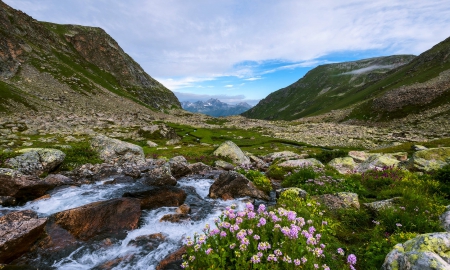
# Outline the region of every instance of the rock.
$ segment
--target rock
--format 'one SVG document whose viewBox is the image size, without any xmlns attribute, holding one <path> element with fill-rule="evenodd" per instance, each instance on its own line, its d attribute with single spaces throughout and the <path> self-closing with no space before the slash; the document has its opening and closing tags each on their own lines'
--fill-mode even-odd
<svg viewBox="0 0 450 270">
<path fill-rule="evenodd" d="M 355 162 L 353 158 L 349 157 L 345 157 L 341 158 L 336 158 L 332 160 L 328 163 L 328 165 L 336 169 L 339 173 L 344 174 L 350 174 L 355 172 L 357 164 Z"/>
<path fill-rule="evenodd" d="M 370 210 L 370 211 L 377 212 L 384 209 L 393 207 L 395 202 L 399 201 L 400 197 L 394 197 L 396 198 L 386 199 L 388 200 L 377 201 L 369 203 L 363 203 L 363 206 Z"/>
<path fill-rule="evenodd" d="M 85 241 L 95 237 L 98 238 L 108 234 L 119 234 L 126 230 L 132 230 L 137 228 L 139 219 L 141 215 L 140 201 L 133 198 L 119 198 L 105 201 L 96 202 L 79 207 L 56 213 L 51 216 L 51 222 L 58 225 L 67 231 L 76 238 Z"/>
<path fill-rule="evenodd" d="M 178 156 L 174 157 L 169 160 L 170 170 L 172 174 L 175 178 L 179 178 L 191 173 L 191 171 L 189 167 L 189 164 L 185 158 L 186 157 L 181 156 Z"/>
<path fill-rule="evenodd" d="M 54 183 L 50 183 L 40 179 L 36 176 L 25 175 L 15 170 L 9 169 L 0 168 L 0 196 L 7 196 L 14 197 L 19 203 L 24 202 L 35 199 L 44 195 L 47 191 L 52 189 L 56 186 Z"/>
<path fill-rule="evenodd" d="M 170 165 L 171 164 L 167 163 L 161 166 L 156 166 L 152 167 L 149 171 L 144 174 L 144 176 L 141 181 L 145 184 L 151 186 L 162 186 L 169 185 L 173 186 L 177 184 L 177 180 L 173 177 L 171 173 Z"/>
<path fill-rule="evenodd" d="M 362 151 L 349 151 L 348 156 L 349 154 L 349 157 L 353 158 L 355 162 L 360 163 L 366 161 L 369 156 L 369 153 Z"/>
<path fill-rule="evenodd" d="M 135 198 L 139 199 L 140 203 L 142 209 L 153 209 L 161 207 L 174 207 L 182 205 L 186 199 L 187 195 L 182 189 L 176 187 L 166 186 L 160 187 L 154 187 L 151 189 L 144 191 L 135 192 L 129 193 L 125 193 L 122 197 L 128 197 Z"/>
<path fill-rule="evenodd" d="M 183 204 L 177 208 L 176 211 L 177 214 L 188 214 L 192 211 L 191 210 L 190 206 L 186 204 Z"/>
<path fill-rule="evenodd" d="M 46 177 L 45 177 L 43 181 L 44 181 L 55 186 L 67 185 L 71 185 L 75 182 L 70 178 L 60 174 L 50 174 Z"/>
<path fill-rule="evenodd" d="M 326 194 L 318 196 L 318 199 L 324 203 L 329 209 L 333 210 L 349 208 L 355 208 L 359 210 L 360 206 L 358 198 L 358 194 L 349 192 L 337 192 L 339 193 L 331 194 Z"/>
<path fill-rule="evenodd" d="M 309 159 L 302 159 L 288 160 L 276 165 L 283 167 L 302 167 L 311 166 L 320 167 L 324 167 L 324 166 L 321 162 L 316 159 L 312 158 L 307 158 Z"/>
<path fill-rule="evenodd" d="M 25 211 L 14 212 L 1 217 L 0 218 L 0 263 L 8 263 L 17 258 L 29 250 L 34 243 L 41 235 L 44 231 L 44 228 L 48 218 L 39 218 L 36 213 L 30 210 L 23 210 Z"/>
<path fill-rule="evenodd" d="M 214 162 L 214 166 L 217 168 L 224 170 L 231 171 L 229 170 L 233 170 L 236 168 L 231 164 L 222 160 L 217 160 Z"/>
<path fill-rule="evenodd" d="M 141 127 L 138 131 L 138 134 L 143 137 L 151 139 L 179 139 L 179 137 L 174 129 L 163 124 L 158 124 L 160 125 L 154 125 Z"/>
<path fill-rule="evenodd" d="M 137 247 L 143 249 L 147 252 L 153 250 L 159 246 L 166 238 L 166 236 L 161 233 L 154 233 L 156 234 L 145 235 L 139 236 L 132 240 L 128 243 L 128 246 L 132 246 Z M 107 268 L 110 269 L 112 268 Z"/>
<path fill-rule="evenodd" d="M 450 147 L 442 147 L 440 148 L 432 148 L 415 152 L 412 157 L 410 163 L 410 168 L 414 170 L 423 171 L 431 171 L 439 169 L 448 164 L 450 164 Z"/>
<path fill-rule="evenodd" d="M 150 147 L 156 147 L 159 145 L 151 141 L 147 141 L 147 145 Z"/>
<path fill-rule="evenodd" d="M 181 140 L 178 138 L 174 139 L 171 139 L 166 142 L 166 145 L 174 145 L 180 143 Z"/>
<path fill-rule="evenodd" d="M 289 188 L 285 188 L 277 189 L 276 192 L 276 196 L 278 199 L 281 195 L 283 193 L 287 191 L 291 191 L 295 192 L 298 196 L 298 197 L 302 198 L 306 198 L 308 194 L 305 190 L 295 187 L 291 187 Z"/>
<path fill-rule="evenodd" d="M 247 155 L 254 166 L 255 167 L 259 169 L 266 169 L 268 168 L 268 164 L 261 159 L 255 156 L 250 153 L 246 152 L 245 154 Z"/>
<path fill-rule="evenodd" d="M 214 199 L 215 198 L 220 198 L 225 199 L 243 197 L 247 196 L 258 199 L 267 200 L 271 199 L 264 192 L 260 190 L 250 181 L 244 176 L 234 171 L 230 171 L 221 173 L 219 177 L 211 186 L 209 192 L 209 196 Z"/>
<path fill-rule="evenodd" d="M 103 135 L 96 135 L 91 141 L 91 147 L 96 150 L 99 154 L 101 159 L 108 163 L 122 164 L 125 163 L 135 163 L 137 164 L 145 162 L 145 158 L 144 153 L 142 147 L 126 142 L 121 141 L 117 139 L 113 139 Z"/>
<path fill-rule="evenodd" d="M 408 158 L 408 153 L 406 152 L 399 152 L 395 153 L 391 153 L 386 155 L 390 155 L 397 159 L 399 161 L 406 161 Z"/>
<path fill-rule="evenodd" d="M 49 172 L 53 170 L 63 162 L 66 155 L 61 151 L 56 149 L 44 148 L 27 148 L 19 151 L 19 152 L 23 154 L 13 158 L 8 159 L 5 163 L 8 167 L 13 168 L 25 174 L 30 175 L 39 175 L 45 172 Z"/>
<path fill-rule="evenodd" d="M 179 223 L 183 221 L 185 221 L 190 220 L 190 219 L 189 215 L 183 214 L 165 214 L 160 220 L 160 222 L 164 222 Z"/>
<path fill-rule="evenodd" d="M 378 169 L 382 169 L 388 167 L 397 167 L 400 161 L 393 157 L 394 156 L 377 154 L 373 154 L 368 157 L 368 159 L 357 166 L 357 171 L 362 172 L 364 172 L 368 170 Z"/>
<path fill-rule="evenodd" d="M 16 205 L 17 203 L 15 198 L 10 196 L 0 196 L 0 205 L 5 207 L 12 206 Z"/>
<path fill-rule="evenodd" d="M 212 168 L 209 166 L 201 162 L 199 162 L 191 164 L 188 166 L 191 171 L 191 173 L 196 174 L 204 174 L 208 172 L 212 171 Z"/>
<path fill-rule="evenodd" d="M 417 151 L 427 150 L 428 148 L 424 146 L 420 145 L 414 145 L 410 148 L 412 148 L 412 150 Z"/>
<path fill-rule="evenodd" d="M 450 232 L 450 204 L 448 207 L 447 205 L 446 211 L 439 217 L 442 227 L 446 230 L 444 231 Z"/>
<path fill-rule="evenodd" d="M 187 253 L 186 252 L 186 246 L 183 246 L 183 247 L 165 257 L 163 260 L 161 260 L 156 268 L 156 270 L 167 270 L 182 269 L 180 265 L 182 264 L 183 260 L 182 256 Z"/>
<path fill-rule="evenodd" d="M 284 151 L 280 152 L 277 152 L 269 154 L 265 156 L 264 155 L 264 160 L 271 162 L 278 158 L 285 159 L 298 159 L 302 158 L 301 156 L 293 152 L 289 151 Z"/>
<path fill-rule="evenodd" d="M 214 156 L 230 158 L 234 163 L 238 165 L 243 164 L 247 164 L 251 163 L 249 159 L 235 143 L 231 141 L 227 141 L 223 143 L 213 152 Z"/>
<path fill-rule="evenodd" d="M 439 232 L 437 233 L 429 233 L 420 235 L 404 243 L 400 243 L 394 246 L 393 250 L 389 253 L 387 255 L 381 269 L 386 270 L 421 270 L 450 269 L 450 233 L 446 232 Z"/>
</svg>

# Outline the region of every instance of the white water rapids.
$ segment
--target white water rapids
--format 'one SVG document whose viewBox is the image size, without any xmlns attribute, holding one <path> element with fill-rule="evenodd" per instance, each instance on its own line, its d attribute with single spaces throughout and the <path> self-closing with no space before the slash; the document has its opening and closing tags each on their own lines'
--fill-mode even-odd
<svg viewBox="0 0 450 270">
<path fill-rule="evenodd" d="M 164 207 L 149 211 L 142 211 L 141 225 L 137 230 L 129 231 L 125 239 L 121 240 L 116 240 L 108 245 L 99 244 L 82 246 L 66 257 L 50 263 L 48 267 L 67 270 L 74 269 L 155 269 L 159 261 L 182 246 L 182 239 L 188 236 L 193 236 L 195 232 L 201 233 L 206 224 L 214 225 L 214 221 L 226 207 L 236 203 L 241 210 L 244 206 L 243 200 L 231 200 L 227 201 L 207 199 L 212 180 L 208 179 L 194 179 L 184 178 L 179 180 L 177 186 L 187 191 L 188 195 L 186 203 L 192 202 L 191 208 L 201 209 L 200 218 L 180 223 L 160 222 L 161 217 L 175 212 L 176 207 Z M 105 185 L 101 181 L 94 184 L 84 185 L 77 187 L 67 187 L 56 190 L 52 193 L 50 198 L 28 203 L 20 207 L 0 208 L 6 210 L 19 210 L 30 209 L 37 212 L 41 216 L 47 216 L 54 213 L 98 201 L 121 197 L 123 193 L 132 190 L 139 190 L 139 184 L 127 184 Z M 142 236 L 146 236 L 159 233 L 163 234 L 165 238 L 155 249 L 147 250 L 138 245 L 130 245 L 130 241 Z M 113 261 L 108 268 L 104 266 Z"/>
</svg>

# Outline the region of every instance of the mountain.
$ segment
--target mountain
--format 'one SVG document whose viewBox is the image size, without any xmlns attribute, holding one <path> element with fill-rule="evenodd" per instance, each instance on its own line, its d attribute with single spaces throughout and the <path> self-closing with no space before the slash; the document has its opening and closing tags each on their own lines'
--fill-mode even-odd
<svg viewBox="0 0 450 270">
<path fill-rule="evenodd" d="M 235 105 L 231 105 L 226 103 L 224 103 L 217 99 L 210 99 L 204 102 L 200 101 L 192 102 L 186 101 L 181 103 L 183 109 L 192 112 L 196 113 L 200 113 L 216 117 L 224 116 L 237 115 L 242 113 L 246 111 L 252 107 L 252 106 L 244 102 L 239 103 Z"/>
<path fill-rule="evenodd" d="M 402 66 L 413 60 L 416 57 L 412 55 L 398 55 L 394 56 L 380 57 L 348 62 L 321 65 L 311 70 L 301 79 L 289 86 L 272 93 L 261 101 L 253 108 L 241 115 L 251 118 L 281 120 L 291 120 L 299 118 L 328 112 L 334 109 L 340 109 L 359 101 L 355 96 L 369 85 L 381 80 Z"/>
<path fill-rule="evenodd" d="M 45 22 L 39 22 L 22 12 L 14 9 L 0 1 L 0 112 L 15 112 L 28 110 L 45 111 L 67 111 L 82 112 L 88 110 L 96 110 L 100 111 L 111 110 L 125 111 L 129 108 L 135 106 L 149 108 L 153 110 L 162 111 L 167 108 L 182 107 L 173 93 L 151 77 L 127 54 L 123 50 L 113 38 L 100 28 L 75 25 L 63 25 Z"/>
</svg>

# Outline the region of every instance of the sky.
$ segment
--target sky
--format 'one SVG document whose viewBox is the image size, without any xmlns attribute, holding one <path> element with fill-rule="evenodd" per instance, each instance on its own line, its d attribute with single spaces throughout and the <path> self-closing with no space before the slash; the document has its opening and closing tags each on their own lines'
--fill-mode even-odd
<svg viewBox="0 0 450 270">
<path fill-rule="evenodd" d="M 253 105 L 272 92 L 292 84 L 317 65 L 397 54 L 419 54 L 450 36 L 450 4 L 447 0 L 296 0 L 88 0 L 2 0 L 13 8 L 19 9 L 38 20 L 64 24 L 76 24 L 101 27 L 117 41 L 122 48 L 142 66 L 147 73 L 173 91 L 181 101 L 192 101 L 216 98 L 229 103 L 246 102 Z"/>
</svg>

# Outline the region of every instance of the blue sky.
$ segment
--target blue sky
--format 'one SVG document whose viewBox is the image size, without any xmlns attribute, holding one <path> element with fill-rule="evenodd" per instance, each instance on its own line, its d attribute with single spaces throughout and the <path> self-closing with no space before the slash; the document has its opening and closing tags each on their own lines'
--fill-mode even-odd
<svg viewBox="0 0 450 270">
<path fill-rule="evenodd" d="M 450 5 L 448 0 L 344 0 L 323 0 L 319 1 L 293 0 L 198 0 L 192 1 L 174 0 L 2 0 L 7 4 L 28 14 L 38 20 L 66 24 L 77 24 L 100 27 L 106 30 L 121 46 L 131 56 L 153 77 L 175 92 L 180 100 L 203 100 L 213 97 L 229 103 L 246 101 L 253 105 L 270 93 L 297 81 L 309 70 L 320 64 L 347 61 L 396 54 L 419 54 L 450 36 Z"/>
</svg>

